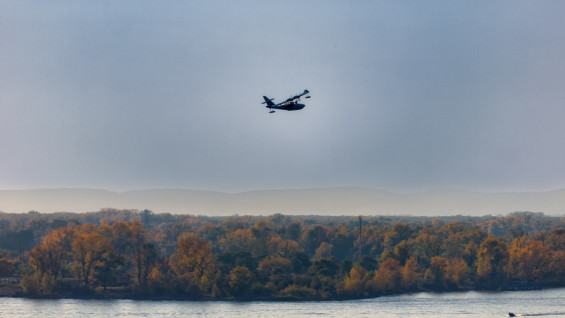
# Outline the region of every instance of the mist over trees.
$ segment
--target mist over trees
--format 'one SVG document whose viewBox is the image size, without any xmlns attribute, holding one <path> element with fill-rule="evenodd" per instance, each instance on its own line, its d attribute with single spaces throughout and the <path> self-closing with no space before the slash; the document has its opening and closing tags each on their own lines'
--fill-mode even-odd
<svg viewBox="0 0 565 318">
<path fill-rule="evenodd" d="M 359 298 L 406 292 L 484 289 L 518 289 L 565 285 L 565 218 L 549 217 L 540 213 L 518 212 L 502 217 L 404 217 L 368 216 L 361 217 L 291 216 L 276 214 L 264 217 L 250 216 L 212 217 L 186 215 L 158 214 L 148 211 L 106 209 L 92 213 L 14 214 L 0 213 L 0 277 L 16 279 L 19 290 L 16 294 L 31 297 L 83 297 L 185 299 L 290 299 L 294 300 Z"/>
</svg>

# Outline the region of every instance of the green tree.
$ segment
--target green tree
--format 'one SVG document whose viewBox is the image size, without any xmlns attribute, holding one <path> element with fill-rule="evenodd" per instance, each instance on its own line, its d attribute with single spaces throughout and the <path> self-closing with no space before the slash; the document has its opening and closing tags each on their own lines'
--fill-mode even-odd
<svg viewBox="0 0 565 318">
<path fill-rule="evenodd" d="M 0 277 L 8 276 L 11 275 L 14 269 L 14 263 L 12 260 L 4 258 L 0 258 Z"/>
<path fill-rule="evenodd" d="M 275 284 L 279 291 L 287 286 L 291 281 L 292 263 L 287 259 L 282 257 L 272 256 L 268 256 L 259 262 L 258 267 L 258 272 L 263 278 L 265 282 L 269 281 Z"/>
</svg>

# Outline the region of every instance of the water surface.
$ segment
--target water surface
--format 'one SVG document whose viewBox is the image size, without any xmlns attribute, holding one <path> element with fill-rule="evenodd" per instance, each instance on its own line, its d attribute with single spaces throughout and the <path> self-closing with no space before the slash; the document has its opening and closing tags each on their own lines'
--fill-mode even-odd
<svg viewBox="0 0 565 318">
<path fill-rule="evenodd" d="M 50 300 L 39 300 L 16 298 L 0 298 L 0 317 L 34 318 L 45 317 L 71 317 L 75 318 L 108 317 L 124 318 L 129 317 L 273 317 L 281 318 L 290 317 L 404 317 L 506 317 L 510 311 L 518 316 L 565 317 L 565 288 L 535 291 L 498 292 L 422 293 L 360 300 L 312 302 L 238 302 L 216 301 L 148 301 L 124 300 L 82 300 L 72 299 Z"/>
</svg>

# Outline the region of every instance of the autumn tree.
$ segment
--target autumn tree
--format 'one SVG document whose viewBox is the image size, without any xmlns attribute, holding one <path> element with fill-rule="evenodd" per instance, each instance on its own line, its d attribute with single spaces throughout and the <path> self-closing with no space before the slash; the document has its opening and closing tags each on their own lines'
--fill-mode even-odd
<svg viewBox="0 0 565 318">
<path fill-rule="evenodd" d="M 249 295 L 250 288 L 252 281 L 253 276 L 247 267 L 241 266 L 235 266 L 230 272 L 230 281 L 229 279 L 230 294 L 235 297 L 245 297 Z"/>
<path fill-rule="evenodd" d="M 153 236 L 154 241 L 162 248 L 162 250 L 168 254 L 172 253 L 175 249 L 179 236 L 184 233 L 192 231 L 192 226 L 184 222 L 175 222 L 173 223 L 165 223 L 158 225 Z M 206 232 L 206 228 L 202 229 L 202 233 L 197 234 L 202 238 L 208 240 Z"/>
<path fill-rule="evenodd" d="M 329 243 L 325 242 L 322 242 L 319 247 L 315 250 L 314 257 L 314 259 L 328 258 L 332 255 L 333 245 Z"/>
<path fill-rule="evenodd" d="M 412 233 L 412 229 L 407 224 L 396 222 L 393 226 L 385 235 L 384 240 L 385 247 L 391 249 L 395 246 L 401 242 L 409 239 Z"/>
<path fill-rule="evenodd" d="M 432 258 L 436 256 L 440 256 L 441 251 L 442 239 L 438 235 L 422 233 L 416 238 L 416 250 L 423 260 L 427 262 L 431 262 Z"/>
<path fill-rule="evenodd" d="M 157 252 L 154 245 L 148 241 L 146 230 L 143 228 L 143 224 L 137 221 L 130 222 L 116 222 L 110 227 L 104 224 L 100 227 L 99 231 L 110 237 L 111 244 L 115 249 L 118 254 L 123 256 L 123 261 L 134 278 L 135 284 L 143 289 L 147 282 L 147 278 L 153 267 L 157 259 Z"/>
<path fill-rule="evenodd" d="M 270 281 L 274 283 L 276 287 L 280 290 L 286 287 L 290 283 L 291 279 L 292 266 L 291 261 L 287 259 L 282 257 L 272 256 L 268 256 L 261 260 L 258 265 L 258 272 L 263 278 L 265 282 Z"/>
<path fill-rule="evenodd" d="M 207 242 L 199 238 L 195 234 L 189 233 L 184 233 L 178 240 L 176 251 L 170 258 L 170 266 L 179 277 L 184 280 L 186 289 L 192 296 L 197 296 L 203 293 L 210 292 L 219 275 L 216 265 L 213 259 L 210 246 Z"/>
<path fill-rule="evenodd" d="M 147 241 L 146 234 L 141 223 L 137 222 L 132 222 L 130 225 L 130 241 L 129 249 L 132 262 L 134 266 L 134 270 L 138 285 L 143 286 L 147 285 L 147 277 L 156 261 L 157 255 L 154 245 L 148 242 Z"/>
<path fill-rule="evenodd" d="M 449 260 L 449 265 L 447 269 L 447 279 L 449 283 L 453 285 L 457 289 L 467 289 L 471 284 L 471 270 L 468 265 L 466 261 L 460 258 L 454 258 Z"/>
<path fill-rule="evenodd" d="M 40 244 L 35 247 L 30 251 L 29 264 L 32 271 L 29 275 L 24 276 L 22 282 L 22 286 L 25 293 L 33 295 L 51 295 L 57 292 L 58 288 L 58 282 L 62 277 L 63 268 L 69 257 L 70 244 L 73 231 L 69 228 L 62 228 L 51 232 L 45 236 Z"/>
<path fill-rule="evenodd" d="M 552 273 L 551 277 L 548 277 L 549 282 L 554 285 L 561 285 L 565 284 L 565 250 L 560 250 L 552 253 L 549 265 L 549 272 Z"/>
<path fill-rule="evenodd" d="M 340 268 L 339 264 L 332 258 L 326 258 L 312 261 L 311 265 L 307 271 L 312 275 L 312 278 L 310 287 L 315 289 L 324 298 L 328 298 L 333 296 L 336 292 L 336 281 Z"/>
<path fill-rule="evenodd" d="M 397 292 L 400 288 L 402 279 L 401 268 L 400 264 L 397 259 L 389 258 L 381 262 L 379 269 L 375 273 L 371 286 L 373 290 L 377 293 L 390 293 Z"/>
<path fill-rule="evenodd" d="M 417 262 L 416 258 L 410 257 L 405 263 L 401 271 L 401 282 L 402 289 L 410 291 L 417 290 L 420 284 L 422 274 L 420 273 L 420 269 Z"/>
<path fill-rule="evenodd" d="M 118 279 L 118 271 L 115 269 L 123 265 L 123 258 L 113 250 L 115 249 L 111 248 L 103 253 L 100 261 L 95 264 L 94 273 L 94 278 L 98 284 L 102 286 L 105 291 L 108 286 L 115 283 Z"/>
<path fill-rule="evenodd" d="M 43 275 L 48 275 L 54 278 L 60 278 L 62 266 L 68 255 L 72 238 L 73 229 L 67 228 L 62 228 L 53 231 L 46 235 L 42 242 L 31 250 L 30 254 L 29 263 L 31 267 L 38 276 L 38 279 L 41 279 Z"/>
<path fill-rule="evenodd" d="M 550 250 L 539 241 L 533 240 L 526 244 L 524 243 L 525 235 L 520 239 L 515 239 L 511 249 L 508 270 L 511 277 L 515 279 L 528 280 L 538 283 L 544 279 L 549 272 L 550 268 L 549 264 L 551 259 L 551 255 Z"/>
<path fill-rule="evenodd" d="M 426 270 L 424 280 L 425 278 L 426 283 L 433 287 L 434 289 L 439 290 L 444 290 L 447 286 L 447 276 L 448 260 L 442 257 L 438 256 L 433 256 L 430 262 L 430 267 Z"/>
<path fill-rule="evenodd" d="M 365 255 L 359 260 L 358 264 L 364 268 L 368 271 L 371 271 L 369 272 L 376 270 L 378 267 L 378 261 L 373 258 Z"/>
<path fill-rule="evenodd" d="M 409 291 L 506 287 L 509 279 L 528 280 L 540 286 L 562 286 L 565 282 L 565 218 L 546 217 L 537 213 L 514 213 L 505 217 L 444 217 L 435 219 L 415 217 L 365 217 L 361 234 L 357 218 L 320 216 L 295 217 L 278 214 L 270 217 L 253 216 L 215 217 L 147 213 L 134 210 L 106 209 L 98 213 L 42 215 L 36 211 L 16 216 L 0 213 L 0 249 L 0 276 L 12 271 L 25 272 L 22 285 L 26 295 L 59 295 L 64 290 L 80 290 L 77 285 L 106 287 L 130 279 L 128 289 L 132 296 L 151 295 L 223 297 L 227 295 L 237 298 L 328 299 L 372 296 Z M 28 265 L 7 261 L 13 256 L 29 261 Z M 150 224 L 138 222 L 145 217 Z M 487 231 L 498 236 L 488 237 Z"/>
<path fill-rule="evenodd" d="M 350 271 L 349 275 L 345 277 L 344 282 L 344 286 L 342 294 L 348 297 L 358 297 L 367 296 L 367 291 L 365 285 L 368 280 L 370 276 L 367 270 L 363 267 L 356 263 Z"/>
<path fill-rule="evenodd" d="M 251 230 L 247 229 L 238 229 L 234 231 L 227 233 L 224 238 L 220 239 L 219 244 L 223 252 L 238 252 L 242 251 L 251 253 L 256 257 L 256 249 L 253 248 L 257 242 L 257 238 L 252 234 Z"/>
<path fill-rule="evenodd" d="M 402 266 L 404 266 L 406 262 L 410 257 L 411 255 L 410 248 L 411 248 L 410 244 L 406 241 L 402 241 L 395 246 L 393 252 L 393 258 L 397 259 Z"/>
<path fill-rule="evenodd" d="M 492 237 L 489 237 L 482 242 L 479 248 L 477 259 L 477 274 L 481 285 L 485 287 L 496 287 L 503 283 L 506 277 L 506 268 L 509 256 L 507 245 L 500 239 Z"/>
<path fill-rule="evenodd" d="M 322 243 L 328 241 L 328 236 L 329 228 L 322 226 L 315 226 L 311 228 L 303 227 L 302 239 L 305 249 L 309 254 L 314 254 L 316 249 L 319 248 Z"/>
<path fill-rule="evenodd" d="M 354 243 L 354 247 L 358 248 L 361 243 L 362 250 L 362 255 L 358 255 L 359 258 L 363 255 L 367 255 L 371 257 L 376 257 L 382 254 L 384 250 L 386 228 L 382 227 L 378 227 L 373 225 L 369 225 L 364 227 L 363 226 L 363 231 L 361 241 L 357 238 Z"/>
<path fill-rule="evenodd" d="M 274 244 L 274 250 L 277 255 L 288 258 L 299 253 L 303 252 L 303 250 L 296 241 L 292 240 L 283 240 L 279 239 L 277 240 L 271 240 L 271 244 Z"/>
<path fill-rule="evenodd" d="M 553 251 L 564 251 L 565 249 L 565 230 L 564 228 L 560 228 L 558 229 L 554 229 L 547 235 L 546 242 L 547 246 Z"/>
<path fill-rule="evenodd" d="M 264 256 L 270 254 L 269 247 L 269 242 L 273 236 L 273 230 L 266 221 L 257 221 L 253 226 L 248 229 L 255 240 L 255 244 L 252 247 L 252 251 L 253 255 L 258 256 Z"/>
<path fill-rule="evenodd" d="M 83 282 L 84 286 L 88 286 L 95 273 L 98 268 L 103 268 L 103 263 L 109 260 L 114 252 L 109 238 L 102 236 L 94 225 L 90 224 L 86 224 L 76 228 L 74 238 L 71 244 L 73 259 L 73 268 L 77 274 L 78 278 Z"/>
</svg>

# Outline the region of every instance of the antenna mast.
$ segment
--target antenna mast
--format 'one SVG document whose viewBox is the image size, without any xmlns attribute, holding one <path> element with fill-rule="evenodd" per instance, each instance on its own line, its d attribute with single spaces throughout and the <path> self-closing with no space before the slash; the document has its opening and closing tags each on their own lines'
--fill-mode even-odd
<svg viewBox="0 0 565 318">
<path fill-rule="evenodd" d="M 359 259 L 361 259 L 362 255 L 362 222 L 362 216 L 359 216 Z"/>
</svg>

